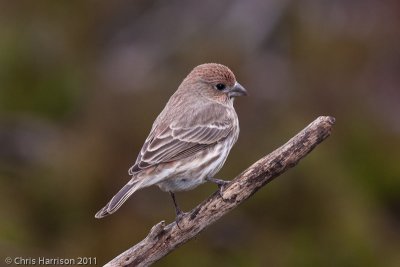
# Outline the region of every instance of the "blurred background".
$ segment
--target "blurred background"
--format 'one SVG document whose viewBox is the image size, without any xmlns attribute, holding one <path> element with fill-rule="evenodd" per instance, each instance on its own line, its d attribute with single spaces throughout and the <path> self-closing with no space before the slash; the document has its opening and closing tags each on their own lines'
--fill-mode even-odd
<svg viewBox="0 0 400 267">
<path fill-rule="evenodd" d="M 296 266 L 400 266 L 400 2 L 396 0 L 319 0 L 179 1 L 142 0 L 132 1 L 0 1 L 0 256 L 23 257 L 97 257 L 98 264 L 104 264 L 145 237 L 152 226 L 162 220 L 173 222 L 175 215 L 169 195 L 153 187 L 138 192 L 115 214 L 100 221 L 93 216 L 128 180 L 127 170 L 134 162 L 156 116 L 190 70 L 201 63 L 216 62 L 229 66 L 235 73 L 239 82 L 249 91 L 249 96 L 235 102 L 241 125 L 241 134 L 218 178 L 231 179 L 255 161 L 279 146 L 320 115 L 331 115 L 337 119 L 333 134 L 297 166 L 274 181 L 197 237 L 158 262 L 154 266 Z M 216 185 L 205 184 L 192 191 L 176 194 L 183 210 L 190 210 L 216 190 Z"/>
</svg>

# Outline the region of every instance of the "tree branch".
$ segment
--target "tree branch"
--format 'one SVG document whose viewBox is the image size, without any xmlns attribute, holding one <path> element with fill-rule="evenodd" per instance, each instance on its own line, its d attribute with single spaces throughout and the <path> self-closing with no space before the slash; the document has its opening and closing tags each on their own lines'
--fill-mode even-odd
<svg viewBox="0 0 400 267">
<path fill-rule="evenodd" d="M 217 191 L 191 211 L 185 214 L 179 222 L 179 227 L 174 222 L 166 226 L 164 221 L 154 225 L 146 238 L 134 246 L 122 253 L 104 266 L 147 266 L 155 262 L 194 237 L 210 225 L 251 196 L 262 187 L 284 172 L 288 169 L 295 166 L 299 161 L 330 135 L 332 127 L 335 121 L 334 117 L 325 116 L 321 116 L 314 121 L 285 144 L 279 148 L 259 160 L 239 175 L 223 188 L 222 192 Z"/>
</svg>

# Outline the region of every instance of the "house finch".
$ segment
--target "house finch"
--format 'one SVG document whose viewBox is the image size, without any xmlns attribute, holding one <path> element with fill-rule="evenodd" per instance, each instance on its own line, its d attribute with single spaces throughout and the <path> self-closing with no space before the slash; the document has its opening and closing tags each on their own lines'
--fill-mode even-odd
<svg viewBox="0 0 400 267">
<path fill-rule="evenodd" d="M 211 63 L 197 66 L 189 74 L 171 97 L 163 110 L 156 119 L 148 136 L 134 164 L 128 171 L 132 178 L 94 217 L 101 218 L 113 213 L 135 192 L 139 189 L 153 185 L 158 185 L 161 190 L 169 192 L 173 200 L 177 217 L 182 213 L 175 200 L 174 193 L 178 191 L 189 190 L 207 181 L 215 182 L 219 187 L 228 182 L 217 179 L 213 176 L 221 169 L 232 147 L 237 140 L 239 133 L 238 117 L 233 106 L 234 97 L 246 95 L 246 90 L 237 82 L 233 73 L 227 66 Z"/>
</svg>

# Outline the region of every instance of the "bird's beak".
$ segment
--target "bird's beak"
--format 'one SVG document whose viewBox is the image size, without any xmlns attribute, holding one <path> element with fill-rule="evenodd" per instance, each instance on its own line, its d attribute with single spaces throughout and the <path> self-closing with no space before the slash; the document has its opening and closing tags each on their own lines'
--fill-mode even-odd
<svg viewBox="0 0 400 267">
<path fill-rule="evenodd" d="M 247 92 L 245 88 L 237 82 L 236 82 L 234 86 L 228 93 L 228 95 L 230 98 L 240 96 L 246 96 L 247 94 Z"/>
</svg>

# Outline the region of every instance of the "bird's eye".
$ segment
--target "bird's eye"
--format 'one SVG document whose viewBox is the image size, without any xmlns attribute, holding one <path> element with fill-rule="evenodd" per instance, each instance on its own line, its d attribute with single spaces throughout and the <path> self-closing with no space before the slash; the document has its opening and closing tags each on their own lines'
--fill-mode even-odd
<svg viewBox="0 0 400 267">
<path fill-rule="evenodd" d="M 216 85 L 216 89 L 220 91 L 224 90 L 226 88 L 225 84 L 220 83 Z"/>
</svg>

